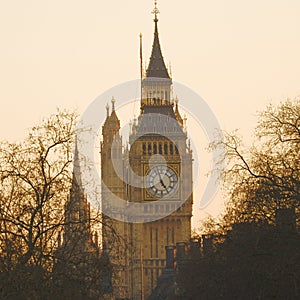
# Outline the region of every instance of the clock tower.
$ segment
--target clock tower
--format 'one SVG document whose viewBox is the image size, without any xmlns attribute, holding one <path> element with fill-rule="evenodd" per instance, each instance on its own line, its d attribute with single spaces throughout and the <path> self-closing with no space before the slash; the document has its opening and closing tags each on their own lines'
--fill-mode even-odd
<svg viewBox="0 0 300 300">
<path fill-rule="evenodd" d="M 120 222 L 115 220 L 116 230 L 128 243 L 128 249 L 125 253 L 125 257 L 119 265 L 124 265 L 125 269 L 123 283 L 127 282 L 127 298 L 132 299 L 146 299 L 156 285 L 158 279 L 166 265 L 165 247 L 181 242 L 189 242 L 191 235 L 191 222 L 193 197 L 192 188 L 193 184 L 192 171 L 192 152 L 189 145 L 185 123 L 179 112 L 178 99 L 174 99 L 172 91 L 172 79 L 164 61 L 159 40 L 158 25 L 158 9 L 155 2 L 154 17 L 154 37 L 150 62 L 142 80 L 140 111 L 139 117 L 133 122 L 129 138 L 129 147 L 123 153 L 123 167 L 124 185 L 120 184 L 118 190 L 116 190 L 116 185 L 107 186 L 111 191 L 119 191 L 123 188 L 123 198 L 127 205 L 134 204 L 140 204 L 139 217 L 126 220 L 122 226 Z M 108 169 L 114 166 L 107 159 L 103 157 L 106 137 L 103 131 L 102 156 L 102 170 L 108 170 L 103 175 L 112 173 Z M 105 242 L 110 238 L 104 237 Z"/>
</svg>

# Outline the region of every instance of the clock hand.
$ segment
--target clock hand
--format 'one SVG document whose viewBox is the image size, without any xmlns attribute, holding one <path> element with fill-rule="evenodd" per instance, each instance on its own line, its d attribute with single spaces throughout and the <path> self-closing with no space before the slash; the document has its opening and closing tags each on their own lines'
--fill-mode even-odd
<svg viewBox="0 0 300 300">
<path fill-rule="evenodd" d="M 160 182 L 162 186 L 166 189 L 167 189 L 167 188 L 162 179 L 161 178 Z"/>
<path fill-rule="evenodd" d="M 167 189 L 166 185 L 165 185 L 163 180 L 162 179 L 161 175 L 160 174 L 158 170 L 157 172 L 159 176 L 160 182 L 164 189 Z"/>
</svg>

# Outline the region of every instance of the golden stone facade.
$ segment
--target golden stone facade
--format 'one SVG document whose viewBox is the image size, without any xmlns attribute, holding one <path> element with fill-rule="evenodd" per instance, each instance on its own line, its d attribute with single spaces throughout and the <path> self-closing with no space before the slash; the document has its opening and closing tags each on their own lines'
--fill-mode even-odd
<svg viewBox="0 0 300 300">
<path fill-rule="evenodd" d="M 113 287 L 114 299 L 146 299 L 157 284 L 157 280 L 166 264 L 165 247 L 181 242 L 189 242 L 191 235 L 191 223 L 193 198 L 192 153 L 188 142 L 186 129 L 178 107 L 178 100 L 174 100 L 172 93 L 172 81 L 163 59 L 159 40 L 157 10 L 156 8 L 154 21 L 155 27 L 151 58 L 146 72 L 142 80 L 142 90 L 140 115 L 132 124 L 129 139 L 129 145 L 123 150 L 122 139 L 120 135 L 120 123 L 115 108 L 115 99 L 112 100 L 112 113 L 107 106 L 107 117 L 102 128 L 101 157 L 102 193 L 102 210 L 110 213 L 103 216 L 104 222 L 110 226 L 103 226 L 103 235 L 102 239 L 106 246 L 113 266 Z M 123 203 L 116 201 L 121 198 Z"/>
</svg>

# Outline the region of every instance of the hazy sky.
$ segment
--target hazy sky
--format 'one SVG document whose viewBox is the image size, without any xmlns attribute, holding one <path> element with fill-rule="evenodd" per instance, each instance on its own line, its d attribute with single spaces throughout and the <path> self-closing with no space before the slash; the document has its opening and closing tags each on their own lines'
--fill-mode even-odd
<svg viewBox="0 0 300 300">
<path fill-rule="evenodd" d="M 56 107 L 69 108 L 78 108 L 80 113 L 100 94 L 107 89 L 125 81 L 138 78 L 139 74 L 139 32 L 144 34 L 144 59 L 148 62 L 153 36 L 152 0 L 143 1 L 137 0 L 124 1 L 78 0 L 25 0 L 0 0 L 0 76 L 1 126 L 0 139 L 16 140 L 23 137 L 28 128 L 45 116 L 55 111 Z M 292 98 L 300 96 L 300 0 L 294 0 L 223 0 L 207 1 L 197 0 L 181 1 L 159 0 L 160 17 L 159 28 L 162 48 L 166 63 L 171 62 L 174 80 L 185 84 L 200 94 L 209 104 L 215 113 L 224 129 L 229 130 L 240 128 L 242 134 L 249 138 L 256 121 L 256 111 L 262 109 L 270 102 L 276 103 L 285 98 Z M 212 214 L 219 209 L 211 208 L 207 211 Z"/>
</svg>

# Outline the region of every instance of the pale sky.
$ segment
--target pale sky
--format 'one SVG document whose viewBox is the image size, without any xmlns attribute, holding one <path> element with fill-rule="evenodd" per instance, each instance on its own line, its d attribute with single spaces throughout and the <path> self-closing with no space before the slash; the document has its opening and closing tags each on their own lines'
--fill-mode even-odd
<svg viewBox="0 0 300 300">
<path fill-rule="evenodd" d="M 48 0 L 12 0 L 8 1 L 0 0 L 0 78 L 1 124 L 0 139 L 18 140 L 25 136 L 25 130 L 55 111 L 56 107 L 67 108 L 78 108 L 80 113 L 102 92 L 120 83 L 139 77 L 139 32 L 143 33 L 144 59 L 148 62 L 153 36 L 153 1 L 119 0 L 102 1 L 98 0 Z M 198 0 L 181 1 L 159 0 L 158 4 L 160 11 L 159 32 L 164 57 L 167 64 L 171 61 L 173 79 L 190 87 L 205 99 L 215 113 L 224 130 L 239 128 L 248 141 L 257 120 L 255 114 L 269 103 L 277 103 L 281 100 L 300 96 L 300 0 L 225 0 L 206 1 Z M 218 201 L 204 212 L 215 215 L 219 212 L 220 204 Z M 189 99 L 181 99 L 182 103 Z"/>
</svg>

